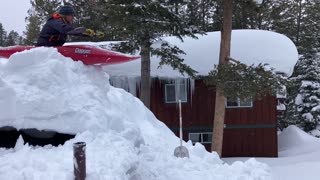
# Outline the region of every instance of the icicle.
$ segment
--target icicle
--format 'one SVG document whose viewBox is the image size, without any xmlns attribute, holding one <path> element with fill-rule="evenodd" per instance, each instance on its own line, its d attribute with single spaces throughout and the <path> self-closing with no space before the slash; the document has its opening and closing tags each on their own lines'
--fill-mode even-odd
<svg viewBox="0 0 320 180">
<path fill-rule="evenodd" d="M 115 87 L 124 89 L 125 90 L 135 96 L 137 96 L 137 88 L 140 88 L 140 77 L 134 76 L 111 76 L 110 79 L 110 84 Z"/>
<path fill-rule="evenodd" d="M 130 93 L 137 97 L 137 87 L 140 91 L 140 77 L 128 77 L 128 82 L 127 80 L 128 84 L 128 88 Z"/>
<path fill-rule="evenodd" d="M 192 106 L 192 100 L 195 88 L 195 79 L 190 79 L 189 77 L 188 81 L 188 85 L 190 94 L 190 98 L 191 108 Z"/>
<path fill-rule="evenodd" d="M 183 102 L 188 101 L 188 98 L 190 95 L 190 103 L 192 103 L 192 96 L 194 92 L 195 86 L 195 81 L 194 79 L 186 78 L 182 78 L 178 77 L 173 79 L 173 78 L 162 77 L 158 77 L 159 82 L 164 81 L 175 85 L 175 99 L 177 104 L 179 99 Z M 111 76 L 110 79 L 110 84 L 115 87 L 124 89 L 125 90 L 135 96 L 137 96 L 137 90 L 140 91 L 140 86 L 141 78 L 137 76 Z M 189 93 L 186 89 L 182 89 L 180 88 L 185 88 L 188 87 L 189 89 Z M 187 99 L 181 99 L 182 97 L 186 97 Z M 155 80 L 154 76 L 152 80 Z M 182 91 L 185 94 L 181 94 Z"/>
<path fill-rule="evenodd" d="M 110 84 L 115 87 L 125 89 L 123 90 L 129 91 L 128 82 L 127 82 L 128 80 L 126 76 L 113 76 L 111 77 L 110 78 Z"/>
</svg>

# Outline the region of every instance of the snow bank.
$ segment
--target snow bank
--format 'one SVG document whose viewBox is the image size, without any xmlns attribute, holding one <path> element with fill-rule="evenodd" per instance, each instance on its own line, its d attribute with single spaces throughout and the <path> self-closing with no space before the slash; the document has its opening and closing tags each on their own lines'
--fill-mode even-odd
<svg viewBox="0 0 320 180">
<path fill-rule="evenodd" d="M 215 153 L 208 153 L 202 145 L 198 144 L 194 146 L 189 142 L 184 144 L 189 150 L 190 158 L 178 159 L 173 156 L 174 148 L 179 145 L 179 139 L 161 122 L 136 98 L 123 90 L 109 86 L 108 75 L 103 72 L 100 67 L 86 66 L 79 62 L 75 62 L 59 54 L 55 48 L 45 48 L 42 47 L 14 54 L 9 60 L 0 64 L 0 94 L 1 98 L 0 105 L 0 126 L 12 126 L 18 128 L 36 128 L 40 130 L 53 130 L 64 133 L 77 133 L 75 138 L 58 147 L 47 146 L 43 147 L 33 147 L 23 144 L 23 138 L 19 139 L 15 148 L 8 150 L 0 149 L 0 179 L 18 180 L 22 179 L 35 180 L 69 180 L 73 179 L 72 143 L 80 141 L 87 142 L 87 180 L 103 180 L 107 179 L 118 180 L 131 179 L 142 180 L 157 179 L 162 180 L 173 179 L 178 180 L 219 179 L 223 180 L 238 179 L 246 179 L 261 180 L 269 178 L 269 167 L 252 159 L 245 162 L 236 162 L 231 165 L 224 164 Z"/>
<path fill-rule="evenodd" d="M 287 127 L 284 131 L 279 134 L 278 138 L 278 142 L 279 156 L 286 157 L 284 156 L 302 155 L 307 152 L 310 153 L 318 151 L 320 147 L 320 139 L 312 136 L 299 128 L 293 125 Z"/>
</svg>

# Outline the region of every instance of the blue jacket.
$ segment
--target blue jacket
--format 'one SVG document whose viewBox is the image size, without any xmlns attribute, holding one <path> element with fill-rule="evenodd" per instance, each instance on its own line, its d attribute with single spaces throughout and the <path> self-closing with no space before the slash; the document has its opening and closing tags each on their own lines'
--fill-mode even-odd
<svg viewBox="0 0 320 180">
<path fill-rule="evenodd" d="M 69 32 L 75 29 L 72 25 L 67 23 L 61 18 L 56 15 L 54 15 L 48 19 L 46 23 L 43 27 L 40 33 L 36 46 L 62 46 L 66 41 L 68 32 Z"/>
</svg>

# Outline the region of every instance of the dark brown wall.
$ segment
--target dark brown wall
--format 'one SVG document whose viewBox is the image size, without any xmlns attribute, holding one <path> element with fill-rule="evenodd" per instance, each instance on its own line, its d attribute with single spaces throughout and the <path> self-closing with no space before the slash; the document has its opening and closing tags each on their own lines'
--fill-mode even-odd
<svg viewBox="0 0 320 180">
<path fill-rule="evenodd" d="M 222 154 L 223 157 L 277 157 L 277 131 L 273 128 L 243 128 L 241 129 L 225 129 L 224 132 L 223 153 Z"/>
<path fill-rule="evenodd" d="M 226 110 L 224 138 L 223 151 L 222 156 L 227 157 L 237 156 L 238 157 L 277 157 L 277 130 L 276 126 L 277 118 L 276 104 L 277 104 L 276 98 L 270 96 L 254 102 L 253 107 L 247 108 L 227 108 Z M 188 90 L 188 103 L 182 103 L 183 132 L 184 140 L 188 141 L 188 133 L 193 132 L 212 132 L 212 128 L 214 116 L 215 93 L 213 89 L 209 89 L 203 82 L 202 80 L 196 80 L 195 87 L 192 97 L 189 95 L 192 93 Z M 165 94 L 164 90 L 165 84 L 158 80 L 152 82 L 151 103 L 151 109 L 157 118 L 162 121 L 178 135 L 179 125 L 179 115 L 178 104 L 165 103 Z M 210 151 L 210 144 L 205 144 L 206 148 Z"/>
<path fill-rule="evenodd" d="M 214 111 L 214 101 L 215 95 L 213 91 L 208 89 L 201 81 L 196 81 L 195 86 L 193 97 L 188 96 L 188 103 L 182 103 L 182 112 L 184 127 L 205 126 L 211 126 L 214 115 L 212 112 Z M 165 84 L 164 84 L 159 81 L 154 81 L 152 85 L 151 100 L 151 108 L 152 112 L 156 115 L 156 117 L 164 122 L 170 127 L 179 127 L 179 109 L 178 104 L 172 103 L 165 103 L 165 92 L 164 88 Z M 188 95 L 192 94 L 191 93 L 188 88 Z"/>
<path fill-rule="evenodd" d="M 261 157 L 277 157 L 277 126 L 276 128 L 277 120 L 277 112 L 276 107 L 277 101 L 274 96 L 270 96 L 262 99 L 263 100 L 255 101 L 252 108 L 234 108 L 226 109 L 226 114 L 225 121 L 226 127 L 224 131 L 224 138 L 223 151 L 222 155 L 226 157 L 238 156 Z"/>
</svg>

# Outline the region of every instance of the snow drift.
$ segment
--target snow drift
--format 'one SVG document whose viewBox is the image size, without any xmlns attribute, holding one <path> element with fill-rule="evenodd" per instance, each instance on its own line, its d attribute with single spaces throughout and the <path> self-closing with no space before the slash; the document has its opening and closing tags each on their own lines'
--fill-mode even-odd
<svg viewBox="0 0 320 180">
<path fill-rule="evenodd" d="M 279 156 L 283 157 L 290 156 L 294 156 L 303 155 L 308 152 L 309 156 L 310 155 L 315 152 L 319 151 L 320 145 L 320 143 L 319 138 L 314 137 L 297 127 L 297 126 L 292 125 L 283 130 L 284 131 L 279 134 L 278 138 L 278 142 Z"/>
</svg>

